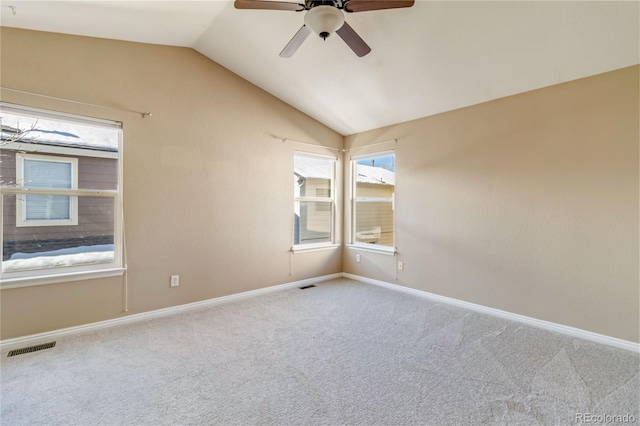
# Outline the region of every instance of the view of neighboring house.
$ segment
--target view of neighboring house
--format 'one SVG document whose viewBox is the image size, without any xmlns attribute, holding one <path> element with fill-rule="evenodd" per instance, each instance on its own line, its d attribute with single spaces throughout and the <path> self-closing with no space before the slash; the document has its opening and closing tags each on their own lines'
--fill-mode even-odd
<svg viewBox="0 0 640 426">
<path fill-rule="evenodd" d="M 296 155 L 294 163 L 294 195 L 295 199 L 294 212 L 294 245 L 325 243 L 331 243 L 334 215 L 334 197 L 335 159 L 316 156 Z"/>
<path fill-rule="evenodd" d="M 297 155 L 294 164 L 294 195 L 295 199 L 294 218 L 294 245 L 299 245 L 332 242 L 332 234 L 335 203 L 333 198 L 335 169 L 335 159 L 308 155 Z M 385 157 L 379 157 L 368 160 L 354 162 L 355 183 L 354 194 L 354 231 L 353 242 L 358 243 L 375 244 L 390 247 L 394 245 L 393 197 L 395 185 L 395 172 L 388 169 L 395 167 L 376 161 L 385 158 L 393 160 L 393 155 Z"/>
<path fill-rule="evenodd" d="M 2 119 L 2 143 L 0 155 L 1 167 L 0 178 L 3 184 L 14 188 L 15 192 L 3 194 L 2 255 L 3 272 L 9 272 L 46 267 L 108 262 L 113 261 L 115 199 L 111 197 L 73 195 L 75 191 L 118 191 L 118 138 L 102 129 L 95 129 L 85 125 L 11 114 L 3 110 Z"/>
<path fill-rule="evenodd" d="M 394 230 L 393 201 L 395 186 L 395 172 L 387 169 L 378 164 L 367 165 L 355 162 L 355 194 L 356 200 L 354 208 L 355 227 L 354 242 L 368 243 L 389 246 L 394 246 Z"/>
</svg>

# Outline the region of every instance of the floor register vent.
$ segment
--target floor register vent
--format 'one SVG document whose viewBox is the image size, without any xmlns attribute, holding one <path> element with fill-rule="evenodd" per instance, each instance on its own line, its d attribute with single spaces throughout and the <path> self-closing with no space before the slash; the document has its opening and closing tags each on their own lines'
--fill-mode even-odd
<svg viewBox="0 0 640 426">
<path fill-rule="evenodd" d="M 304 287 L 299 287 L 299 289 L 303 290 L 316 287 L 316 286 L 312 284 L 313 285 L 302 286 Z"/>
<path fill-rule="evenodd" d="M 33 346 L 19 349 L 13 350 L 8 353 L 7 357 L 10 357 L 38 351 L 55 347 L 56 343 L 55 340 L 54 342 L 46 343 Z"/>
</svg>

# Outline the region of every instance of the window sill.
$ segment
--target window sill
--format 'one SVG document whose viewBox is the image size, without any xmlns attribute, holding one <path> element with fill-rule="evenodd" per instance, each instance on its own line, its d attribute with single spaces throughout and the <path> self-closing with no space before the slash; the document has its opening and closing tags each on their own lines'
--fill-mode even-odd
<svg viewBox="0 0 640 426">
<path fill-rule="evenodd" d="M 397 253 L 397 249 L 395 247 L 381 246 L 369 245 L 351 244 L 347 244 L 346 247 L 350 249 L 372 252 L 388 255 L 394 255 Z"/>
<path fill-rule="evenodd" d="M 70 272 L 57 274 L 45 275 L 0 279 L 0 290 L 24 287 L 35 286 L 76 281 L 122 276 L 127 268 L 109 268 L 109 269 L 75 272 Z"/>
<path fill-rule="evenodd" d="M 323 244 L 321 245 L 296 246 L 292 247 L 291 252 L 295 254 L 298 253 L 313 251 L 325 250 L 330 249 L 335 249 L 341 247 L 341 245 L 339 244 Z"/>
</svg>

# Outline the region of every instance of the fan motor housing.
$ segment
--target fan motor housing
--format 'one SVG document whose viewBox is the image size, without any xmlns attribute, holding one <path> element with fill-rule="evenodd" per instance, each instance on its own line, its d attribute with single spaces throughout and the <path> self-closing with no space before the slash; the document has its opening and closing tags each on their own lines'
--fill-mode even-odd
<svg viewBox="0 0 640 426">
<path fill-rule="evenodd" d="M 341 9 L 344 7 L 344 3 L 346 3 L 346 1 L 340 0 L 306 0 L 305 3 L 305 8 L 308 10 L 313 8 L 314 7 L 322 5 L 331 6 Z"/>
</svg>

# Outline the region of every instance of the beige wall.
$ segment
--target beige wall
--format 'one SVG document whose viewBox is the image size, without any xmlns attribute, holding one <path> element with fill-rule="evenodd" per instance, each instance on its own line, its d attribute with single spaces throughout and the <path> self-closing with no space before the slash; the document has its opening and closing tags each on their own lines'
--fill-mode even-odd
<svg viewBox="0 0 640 426">
<path fill-rule="evenodd" d="M 347 137 L 346 147 L 352 149 L 396 138 L 396 222 L 398 257 L 361 252 L 362 263 L 355 263 L 355 249 L 345 249 L 345 271 L 471 302 L 632 341 L 639 342 L 639 202 L 639 70 L 636 66 L 435 116 Z M 405 271 L 395 271 L 395 260 L 405 261 Z"/>
<path fill-rule="evenodd" d="M 124 127 L 124 195 L 130 314 L 167 307 L 342 271 L 340 249 L 291 255 L 293 204 L 291 181 L 294 149 L 314 149 L 283 142 L 275 137 L 341 148 L 343 137 L 190 49 L 1 28 L 1 84 L 5 87 L 120 108 L 152 112 L 154 117 L 142 119 L 139 115 L 2 91 L 2 101 L 123 121 Z M 78 325 L 123 316 L 123 279 L 112 278 L 5 290 L 1 292 L 2 339 Z M 169 288 L 169 274 L 180 274 L 180 288 Z M 319 148 L 317 153 L 336 153 Z"/>
</svg>

